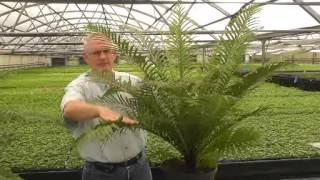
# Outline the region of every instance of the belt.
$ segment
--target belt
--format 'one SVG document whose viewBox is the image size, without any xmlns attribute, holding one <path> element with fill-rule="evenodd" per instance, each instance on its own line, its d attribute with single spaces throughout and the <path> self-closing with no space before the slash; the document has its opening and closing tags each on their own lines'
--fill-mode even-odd
<svg viewBox="0 0 320 180">
<path fill-rule="evenodd" d="M 143 153 L 141 152 L 139 153 L 134 157 L 126 161 L 122 162 L 113 163 L 97 162 L 89 162 L 91 163 L 99 169 L 105 169 L 121 167 L 126 167 L 137 163 L 141 158 Z"/>
</svg>

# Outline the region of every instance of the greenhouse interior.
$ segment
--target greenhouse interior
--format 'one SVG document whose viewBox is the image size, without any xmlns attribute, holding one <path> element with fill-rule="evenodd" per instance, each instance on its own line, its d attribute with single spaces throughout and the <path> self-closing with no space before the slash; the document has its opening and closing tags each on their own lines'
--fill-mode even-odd
<svg viewBox="0 0 320 180">
<path fill-rule="evenodd" d="M 191 179 L 200 180 L 267 180 L 295 180 L 320 180 L 320 1 L 316 0 L 85 0 L 21 0 L 0 1 L 0 180 L 36 180 L 40 179 L 89 180 L 96 178 L 90 165 L 106 179 L 111 176 L 116 179 L 139 180 L 149 179 L 160 180 Z M 148 168 L 143 172 L 131 167 L 139 166 L 142 161 Z M 151 171 L 150 178 L 141 174 Z M 116 168 L 112 172 L 106 166 Z"/>
</svg>

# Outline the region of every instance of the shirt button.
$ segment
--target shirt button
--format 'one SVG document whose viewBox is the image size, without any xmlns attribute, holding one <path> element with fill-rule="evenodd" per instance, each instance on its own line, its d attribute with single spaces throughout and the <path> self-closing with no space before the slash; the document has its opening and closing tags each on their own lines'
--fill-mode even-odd
<svg viewBox="0 0 320 180">
<path fill-rule="evenodd" d="M 125 146 L 124 149 L 127 150 L 128 150 L 128 146 Z"/>
</svg>

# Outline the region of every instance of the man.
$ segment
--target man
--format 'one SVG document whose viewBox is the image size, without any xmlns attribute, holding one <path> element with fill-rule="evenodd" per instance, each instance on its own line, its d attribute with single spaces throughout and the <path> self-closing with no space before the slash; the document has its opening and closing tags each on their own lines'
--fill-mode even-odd
<svg viewBox="0 0 320 180">
<path fill-rule="evenodd" d="M 82 180 L 151 180 L 151 173 L 144 150 L 145 146 L 145 136 L 142 130 L 126 130 L 121 133 L 117 131 L 113 133 L 112 138 L 107 142 L 96 139 L 90 139 L 80 145 L 79 150 L 80 156 L 87 161 L 83 169 Z M 103 96 L 110 88 L 108 85 L 91 77 L 88 73 L 84 73 L 70 83 L 65 89 L 65 94 L 61 103 L 61 108 L 63 112 L 65 126 L 72 131 L 74 137 L 79 138 L 82 133 L 91 128 L 99 124 L 101 120 L 109 123 L 113 123 L 120 119 L 129 126 L 139 124 L 136 120 L 129 118 L 125 113 L 118 110 L 114 104 L 98 105 L 89 103 Z M 113 67 L 118 58 L 118 54 L 117 47 L 113 44 L 111 40 L 99 34 L 91 34 L 85 38 L 83 56 L 86 63 L 88 64 L 92 71 L 104 73 L 109 73 L 114 75 L 116 79 L 120 79 L 124 81 L 130 81 L 135 85 L 141 80 L 137 77 L 126 73 L 113 71 Z"/>
</svg>

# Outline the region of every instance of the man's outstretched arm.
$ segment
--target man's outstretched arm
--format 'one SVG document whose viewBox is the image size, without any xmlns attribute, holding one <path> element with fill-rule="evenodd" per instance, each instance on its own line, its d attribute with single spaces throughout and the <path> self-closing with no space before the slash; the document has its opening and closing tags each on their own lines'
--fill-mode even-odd
<svg viewBox="0 0 320 180">
<path fill-rule="evenodd" d="M 76 121 L 83 121 L 90 120 L 96 118 L 100 118 L 105 121 L 109 123 L 112 123 L 118 120 L 121 116 L 122 115 L 118 113 L 111 110 L 110 108 L 102 106 L 90 104 L 88 103 L 76 100 L 72 100 L 72 101 L 66 103 L 64 107 L 63 114 L 65 118 Z M 138 122 L 126 116 L 124 116 L 122 121 L 126 124 L 130 125 L 134 125 L 139 123 Z"/>
</svg>

